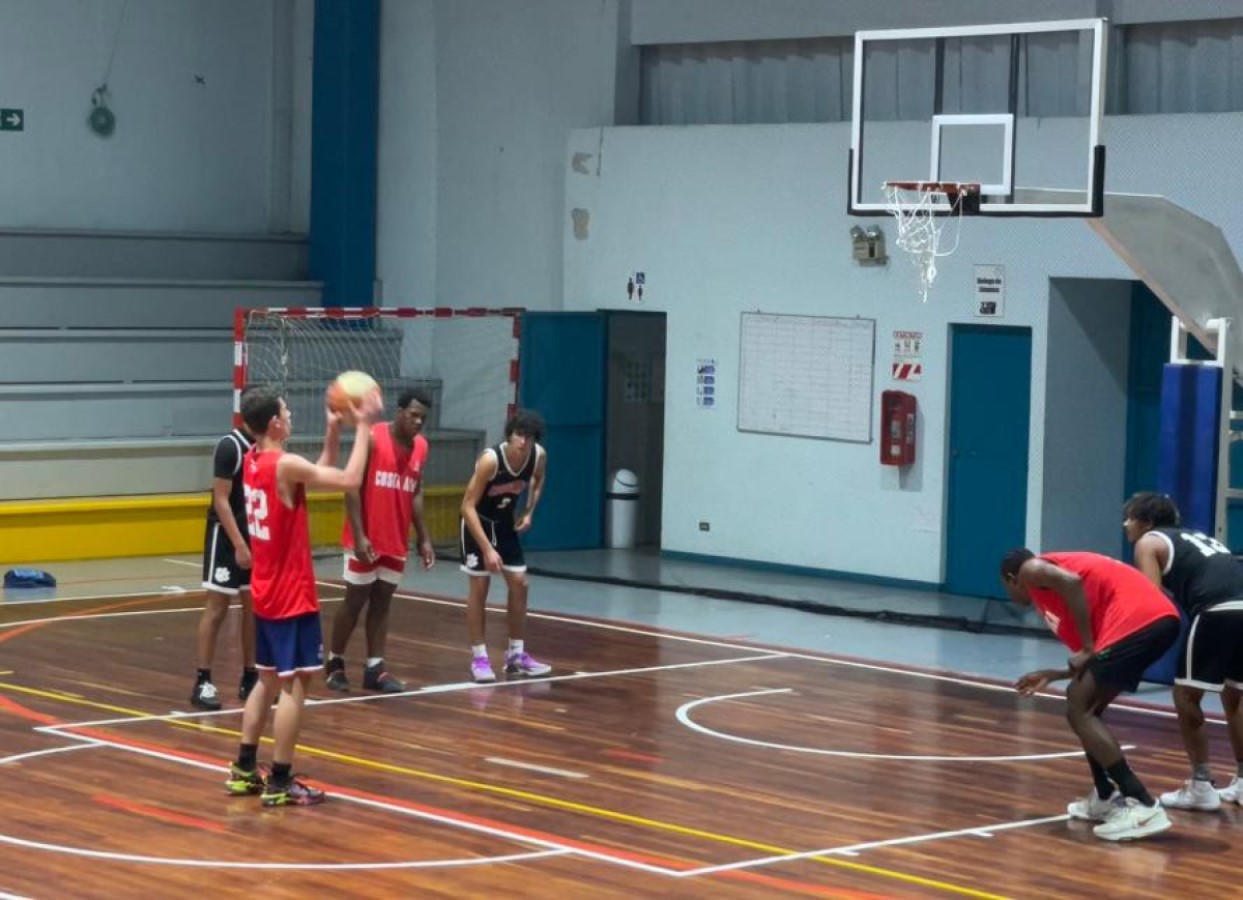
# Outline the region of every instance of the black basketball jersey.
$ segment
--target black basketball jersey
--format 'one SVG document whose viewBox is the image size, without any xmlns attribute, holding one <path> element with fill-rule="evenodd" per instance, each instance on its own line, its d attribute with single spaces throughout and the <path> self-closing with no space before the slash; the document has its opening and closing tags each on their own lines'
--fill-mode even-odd
<svg viewBox="0 0 1243 900">
<path fill-rule="evenodd" d="M 242 461 L 252 444 L 250 437 L 243 430 L 236 428 L 219 440 L 216 446 L 213 461 L 213 478 L 231 479 L 229 505 L 238 526 L 244 536 L 247 532 L 247 525 L 242 477 Z M 218 523 L 218 518 L 213 501 L 208 503 L 207 519 L 209 523 Z"/>
<path fill-rule="evenodd" d="M 539 444 L 533 443 L 527 458 L 518 470 L 512 470 L 507 463 L 504 452 L 505 442 L 489 449 L 497 457 L 497 472 L 488 483 L 476 508 L 478 516 L 491 522 L 513 524 L 515 507 L 521 494 L 525 491 L 534 473 L 537 461 L 543 451 Z"/>
<path fill-rule="evenodd" d="M 1230 599 L 1243 599 L 1243 564 L 1236 560 L 1225 545 L 1199 531 L 1177 528 L 1159 528 L 1152 531 L 1168 543 L 1170 551 L 1168 561 L 1162 574 L 1162 583 L 1173 595 L 1175 602 L 1190 615 L 1195 615 L 1207 607 Z"/>
</svg>

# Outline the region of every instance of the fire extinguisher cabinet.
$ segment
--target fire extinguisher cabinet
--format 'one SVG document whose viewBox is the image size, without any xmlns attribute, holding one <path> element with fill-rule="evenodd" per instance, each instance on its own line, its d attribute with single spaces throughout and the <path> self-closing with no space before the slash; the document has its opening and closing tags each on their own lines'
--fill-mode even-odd
<svg viewBox="0 0 1243 900">
<path fill-rule="evenodd" d="M 880 462 L 885 465 L 896 466 L 908 466 L 914 463 L 916 446 L 917 403 L 915 396 L 901 391 L 883 391 L 881 403 L 881 423 Z"/>
</svg>

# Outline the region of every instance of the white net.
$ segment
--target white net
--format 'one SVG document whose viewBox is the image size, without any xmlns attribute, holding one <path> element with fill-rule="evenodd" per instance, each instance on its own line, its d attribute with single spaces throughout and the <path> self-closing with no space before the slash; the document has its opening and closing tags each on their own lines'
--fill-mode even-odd
<svg viewBox="0 0 1243 900">
<path fill-rule="evenodd" d="M 383 389 L 386 410 L 390 415 L 403 391 L 420 388 L 433 402 L 425 428 L 434 444 L 431 463 L 438 463 L 434 445 L 469 435 L 478 438 L 469 444 L 480 449 L 498 440 L 514 400 L 518 344 L 514 310 L 307 310 L 289 311 L 256 309 L 246 311 L 244 346 L 245 384 L 280 387 L 292 412 L 297 451 L 313 449 L 322 436 L 325 387 L 341 372 L 355 368 L 373 376 Z M 464 464 L 459 460 L 445 477 L 453 482 L 470 474 L 457 472 Z M 469 450 L 461 454 L 474 462 Z"/>
<path fill-rule="evenodd" d="M 883 186 L 888 210 L 894 216 L 898 228 L 897 247 L 907 253 L 918 272 L 921 301 L 927 302 L 929 292 L 937 275 L 936 259 L 954 254 L 960 235 L 963 210 L 962 194 L 956 193 L 948 195 L 940 184 L 886 182 Z M 951 218 L 954 222 L 952 243 L 947 246 L 942 245 L 943 231 Z"/>
</svg>

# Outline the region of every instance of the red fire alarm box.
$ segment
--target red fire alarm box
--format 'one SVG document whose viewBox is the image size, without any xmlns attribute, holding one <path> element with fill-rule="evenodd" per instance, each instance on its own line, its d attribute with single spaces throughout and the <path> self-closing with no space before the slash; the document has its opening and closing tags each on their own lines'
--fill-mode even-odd
<svg viewBox="0 0 1243 900">
<path fill-rule="evenodd" d="M 881 404 L 881 435 L 880 460 L 883 465 L 906 466 L 915 462 L 917 401 L 915 396 L 905 392 L 888 390 L 882 393 Z"/>
</svg>

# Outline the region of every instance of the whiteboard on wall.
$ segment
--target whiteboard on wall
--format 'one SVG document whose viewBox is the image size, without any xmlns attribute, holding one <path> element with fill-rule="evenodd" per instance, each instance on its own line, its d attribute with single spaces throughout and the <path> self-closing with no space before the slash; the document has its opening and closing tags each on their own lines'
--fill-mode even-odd
<svg viewBox="0 0 1243 900">
<path fill-rule="evenodd" d="M 866 443 L 871 441 L 875 329 L 874 319 L 742 313 L 738 405 L 738 430 L 744 431 Z"/>
</svg>

